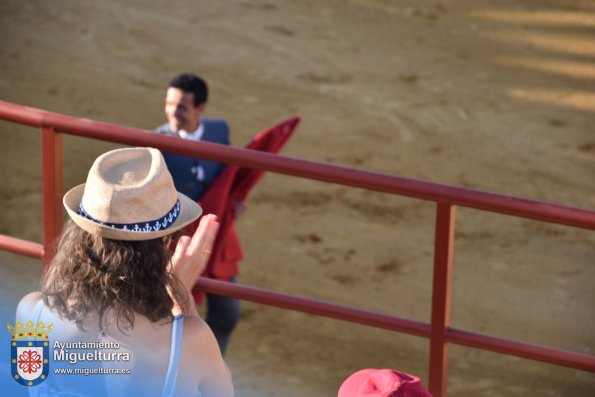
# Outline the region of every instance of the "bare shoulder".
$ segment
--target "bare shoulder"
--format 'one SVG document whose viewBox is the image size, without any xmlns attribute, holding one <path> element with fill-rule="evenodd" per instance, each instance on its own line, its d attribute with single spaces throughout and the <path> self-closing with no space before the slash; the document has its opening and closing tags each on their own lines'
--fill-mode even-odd
<svg viewBox="0 0 595 397">
<path fill-rule="evenodd" d="M 217 348 L 217 343 L 211 330 L 204 320 L 199 317 L 192 315 L 184 316 L 184 336 L 188 337 L 188 342 L 192 345 L 192 349 L 198 349 L 202 350 L 213 342 Z"/>
<path fill-rule="evenodd" d="M 192 377 L 201 383 L 210 370 L 209 365 L 218 360 L 217 354 L 219 353 L 218 345 L 214 336 L 208 325 L 202 319 L 197 316 L 191 315 L 184 316 L 183 347 L 182 362 L 186 363 L 193 373 Z"/>
<path fill-rule="evenodd" d="M 42 299 L 42 293 L 39 291 L 35 291 L 26 295 L 22 298 L 18 304 L 17 308 L 16 315 L 17 320 L 22 321 L 27 321 L 32 314 L 35 306 L 40 299 Z"/>
<path fill-rule="evenodd" d="M 185 317 L 184 326 L 184 341 L 185 347 L 189 350 L 185 350 L 185 358 L 191 360 L 185 362 L 195 371 L 194 376 L 204 396 L 230 397 L 234 395 L 234 390 L 232 380 L 228 369 L 221 355 L 215 336 L 207 324 L 202 319 L 197 316 L 190 315 Z"/>
</svg>

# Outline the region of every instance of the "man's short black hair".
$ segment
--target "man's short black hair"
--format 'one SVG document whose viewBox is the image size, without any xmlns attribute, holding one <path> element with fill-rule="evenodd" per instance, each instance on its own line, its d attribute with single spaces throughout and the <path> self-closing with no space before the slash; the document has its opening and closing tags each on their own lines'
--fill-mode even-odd
<svg viewBox="0 0 595 397">
<path fill-rule="evenodd" d="M 182 73 L 172 78 L 169 83 L 169 87 L 177 88 L 187 93 L 194 93 L 194 105 L 197 106 L 207 102 L 208 96 L 208 88 L 206 82 L 200 77 L 194 74 L 188 73 Z"/>
</svg>

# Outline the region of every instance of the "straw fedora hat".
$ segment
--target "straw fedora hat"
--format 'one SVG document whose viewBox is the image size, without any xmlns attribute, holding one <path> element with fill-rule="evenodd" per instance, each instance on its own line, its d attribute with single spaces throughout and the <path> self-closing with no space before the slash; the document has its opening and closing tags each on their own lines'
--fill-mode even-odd
<svg viewBox="0 0 595 397">
<path fill-rule="evenodd" d="M 138 148 L 115 149 L 96 158 L 89 172 L 86 183 L 73 188 L 64 195 L 63 202 L 68 214 L 76 224 L 89 233 L 108 239 L 121 240 L 147 240 L 162 237 L 182 228 L 197 219 L 202 213 L 201 207 L 188 197 L 176 191 L 173 181 L 160 151 L 155 148 Z"/>
</svg>

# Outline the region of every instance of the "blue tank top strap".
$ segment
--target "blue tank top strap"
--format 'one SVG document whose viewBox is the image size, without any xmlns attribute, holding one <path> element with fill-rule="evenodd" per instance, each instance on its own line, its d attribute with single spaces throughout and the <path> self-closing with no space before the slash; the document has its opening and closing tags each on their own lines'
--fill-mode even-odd
<svg viewBox="0 0 595 397">
<path fill-rule="evenodd" d="M 33 318 L 36 326 L 39 321 L 41 316 L 41 312 L 43 308 L 44 304 L 43 299 L 42 297 L 36 304 L 33 311 Z"/>
<path fill-rule="evenodd" d="M 172 323 L 172 332 L 170 352 L 169 362 L 164 385 L 162 395 L 162 397 L 168 397 L 173 396 L 178 372 L 182 344 L 183 330 L 183 315 L 176 315 Z"/>
</svg>

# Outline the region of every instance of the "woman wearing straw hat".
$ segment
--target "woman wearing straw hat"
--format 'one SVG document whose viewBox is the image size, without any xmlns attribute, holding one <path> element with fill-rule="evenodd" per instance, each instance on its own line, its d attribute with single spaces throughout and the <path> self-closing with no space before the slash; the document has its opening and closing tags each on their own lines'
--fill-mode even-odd
<svg viewBox="0 0 595 397">
<path fill-rule="evenodd" d="M 17 320 L 24 324 L 30 320 L 39 327 L 52 328 L 48 333 L 51 370 L 38 385 L 29 387 L 31 395 L 106 396 L 134 395 L 151 396 L 233 396 L 233 388 L 230 376 L 211 330 L 198 315 L 189 291 L 207 263 L 218 226 L 215 216 L 205 215 L 193 237 L 181 236 L 172 255 L 168 249 L 170 242 L 177 237 L 177 231 L 197 219 L 203 211 L 196 203 L 176 190 L 160 152 L 150 148 L 126 148 L 109 151 L 97 158 L 89 172 L 86 184 L 75 187 L 64 196 L 64 204 L 71 219 L 67 223 L 53 260 L 43 279 L 41 292 L 30 293 L 21 300 L 17 309 Z M 79 375 L 64 375 L 69 370 Z"/>
</svg>

